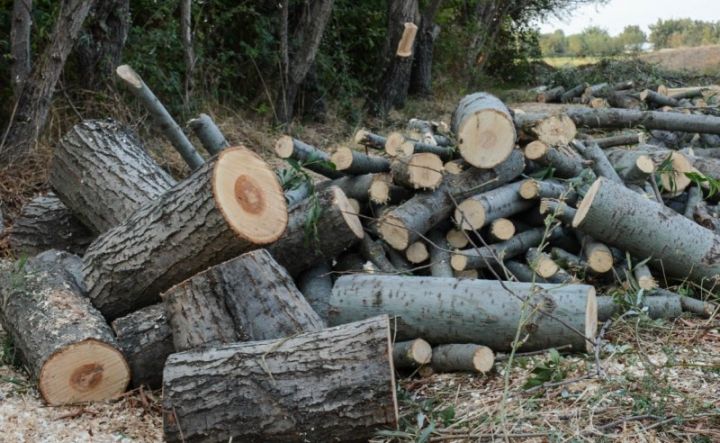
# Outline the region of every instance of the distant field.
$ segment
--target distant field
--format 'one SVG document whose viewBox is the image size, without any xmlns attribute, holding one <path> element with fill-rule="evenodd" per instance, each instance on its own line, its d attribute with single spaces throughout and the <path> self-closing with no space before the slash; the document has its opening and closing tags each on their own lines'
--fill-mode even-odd
<svg viewBox="0 0 720 443">
<path fill-rule="evenodd" d="M 558 68 L 566 66 L 577 66 L 596 63 L 602 58 L 598 57 L 544 57 L 542 60 L 552 66 Z"/>
</svg>

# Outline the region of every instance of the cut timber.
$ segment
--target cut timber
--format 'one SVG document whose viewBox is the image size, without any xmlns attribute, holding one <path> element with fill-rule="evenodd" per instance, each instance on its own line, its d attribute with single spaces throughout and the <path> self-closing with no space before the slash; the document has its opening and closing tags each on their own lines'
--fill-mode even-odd
<svg viewBox="0 0 720 443">
<path fill-rule="evenodd" d="M 360 244 L 360 253 L 363 258 L 373 263 L 381 272 L 392 273 L 396 273 L 397 269 L 389 260 L 381 243 L 373 239 L 368 235 L 364 235 Z"/>
<path fill-rule="evenodd" d="M 544 199 L 548 198 L 553 199 L 561 199 L 569 203 L 573 203 L 577 200 L 577 195 L 574 191 L 570 190 L 567 184 L 558 181 L 544 180 L 529 179 L 522 182 L 519 189 L 519 193 L 522 198 L 530 200 L 535 199 Z"/>
<path fill-rule="evenodd" d="M 562 97 L 565 92 L 565 87 L 559 86 L 539 93 L 536 98 L 536 101 L 542 103 L 559 103 Z"/>
<path fill-rule="evenodd" d="M 467 235 L 464 231 L 456 228 L 452 228 L 448 230 L 445 237 L 449 245 L 454 248 L 463 248 L 467 246 L 469 242 Z"/>
<path fill-rule="evenodd" d="M 418 27 L 414 23 L 410 22 L 406 22 L 404 25 L 404 29 L 396 51 L 396 56 L 405 58 L 410 57 L 413 53 L 413 48 Z"/>
<path fill-rule="evenodd" d="M 594 128 L 621 128 L 642 127 L 646 129 L 656 129 L 694 133 L 701 133 L 720 134 L 720 117 L 714 116 L 694 114 L 685 114 L 673 112 L 643 111 L 610 108 L 612 109 L 568 109 L 565 113 L 579 126 Z"/>
<path fill-rule="evenodd" d="M 720 237 L 663 205 L 647 199 L 623 186 L 600 178 L 591 187 L 580 205 L 573 221 L 573 227 L 637 257 L 652 257 L 651 265 L 656 265 L 668 275 L 680 278 L 689 277 L 692 281 L 715 280 L 720 274 Z"/>
<path fill-rule="evenodd" d="M 450 247 L 446 239 L 441 230 L 435 229 L 428 234 L 428 238 L 430 242 L 430 272 L 433 277 L 453 277 L 452 270 L 450 263 Z"/>
<path fill-rule="evenodd" d="M 324 327 L 324 322 L 311 307 L 297 288 L 289 275 L 272 257 L 265 249 L 258 249 L 214 266 L 174 286 L 162 294 L 171 327 L 175 349 L 181 351 L 203 346 L 246 341 L 265 340 L 289 336 L 303 332 L 317 331 Z"/>
<path fill-rule="evenodd" d="M 163 400 L 165 438 L 170 442 L 212 442 L 243 441 L 272 442 L 305 441 L 323 442 L 340 441 L 366 441 L 381 429 L 396 429 L 398 418 L 389 320 L 386 315 L 372 319 L 276 340 L 225 345 L 219 347 L 173 354 L 168 359 L 164 373 Z"/>
<path fill-rule="evenodd" d="M 209 115 L 201 113 L 198 117 L 189 121 L 188 126 L 193 130 L 205 149 L 207 150 L 210 155 L 216 155 L 222 150 L 230 146 L 229 144 L 220 130 Z"/>
<path fill-rule="evenodd" d="M 437 155 L 429 153 L 420 153 L 409 156 L 398 156 L 391 162 L 391 171 L 394 183 L 410 189 L 425 189 L 434 190 L 441 184 L 443 177 L 443 162 Z"/>
<path fill-rule="evenodd" d="M 397 203 L 405 200 L 413 195 L 409 189 L 393 184 L 392 175 L 385 173 L 377 173 L 372 175 L 372 180 L 368 192 L 370 201 L 381 205 Z"/>
<path fill-rule="evenodd" d="M 463 371 L 479 373 L 485 373 L 490 371 L 493 367 L 495 359 L 495 355 L 491 349 L 485 346 L 473 344 L 447 344 L 437 346 L 432 349 L 432 360 L 431 364 L 432 368 L 435 372 L 450 372 Z"/>
<path fill-rule="evenodd" d="M 55 192 L 63 202 L 82 222 L 96 233 L 102 233 L 124 221 L 142 205 L 157 198 L 176 184 L 175 180 L 156 163 L 145 151 L 139 140 L 131 131 L 111 119 L 103 120 L 87 120 L 74 126 L 55 147 L 49 180 Z"/>
<path fill-rule="evenodd" d="M 552 247 L 551 250 L 551 256 L 555 262 L 561 266 L 561 267 L 575 271 L 583 270 L 587 268 L 587 263 L 578 256 L 558 247 Z"/>
<path fill-rule="evenodd" d="M 594 287 L 584 285 L 538 285 L 490 280 L 459 280 L 454 278 L 416 277 L 409 279 L 403 277 L 382 275 L 341 276 L 335 283 L 331 300 L 331 324 L 340 324 L 384 314 L 398 317 L 394 323 L 398 341 L 420 337 L 434 344 L 463 343 L 482 343 L 495 351 L 505 351 L 511 349 L 521 321 L 527 320 L 521 335 L 529 335 L 519 348 L 527 351 L 569 345 L 578 352 L 592 349 L 597 323 L 597 317 Z M 553 319 L 544 313 L 552 314 Z"/>
<path fill-rule="evenodd" d="M 327 322 L 329 304 L 328 304 L 332 289 L 333 282 L 332 279 L 332 271 L 330 267 L 327 263 L 321 263 L 303 272 L 297 280 L 298 287 L 307 301 L 323 320 Z"/>
<path fill-rule="evenodd" d="M 112 326 L 119 346 L 128 362 L 132 376 L 132 386 L 136 387 L 145 386 L 151 389 L 159 389 L 162 384 L 162 374 L 166 359 L 171 354 L 175 352 L 172 333 L 167 317 L 164 304 L 159 303 L 139 310 L 113 321 Z"/>
<path fill-rule="evenodd" d="M 155 125 L 161 129 L 166 137 L 192 170 L 196 169 L 204 163 L 203 159 L 185 135 L 180 127 L 175 121 L 160 101 L 147 86 L 139 75 L 128 65 L 122 65 L 116 68 L 116 73 L 126 84 L 134 95 L 140 100 L 151 115 L 154 121 Z"/>
<path fill-rule="evenodd" d="M 519 192 L 522 182 L 516 182 L 471 197 L 462 201 L 454 211 L 454 220 L 457 225 L 463 229 L 468 230 L 477 230 L 496 219 L 510 216 L 526 210 L 532 207 L 536 203 L 524 199 L 520 196 Z"/>
<path fill-rule="evenodd" d="M 507 160 L 492 170 L 483 170 L 472 168 L 457 175 L 448 175 L 441 186 L 431 193 L 419 193 L 399 206 L 383 215 L 380 221 L 378 230 L 382 238 L 395 249 L 402 251 L 439 223 L 448 218 L 454 207 L 453 199 L 461 199 L 470 195 L 494 189 L 514 179 L 521 174 L 525 166 L 523 155 L 515 149 Z"/>
<path fill-rule="evenodd" d="M 646 293 L 639 306 L 647 309 L 646 313 L 650 319 L 671 319 L 679 317 L 683 311 L 681 303 L 681 297 L 668 291 L 660 290 L 655 294 L 652 292 Z M 597 298 L 597 309 L 598 321 L 603 322 L 609 320 L 615 315 L 623 312 L 623 307 L 615 302 L 614 296 L 601 296 Z"/>
<path fill-rule="evenodd" d="M 586 159 L 591 162 L 591 167 L 598 177 L 604 177 L 619 183 L 623 183 L 623 182 L 604 152 L 598 145 L 591 140 L 585 143 L 576 140 L 571 143 L 572 147 Z"/>
<path fill-rule="evenodd" d="M 504 162 L 510 155 L 514 149 L 516 138 L 515 125 L 508 109 L 499 99 L 489 94 L 480 92 L 463 97 L 460 101 L 452 116 L 451 127 L 458 140 L 459 153 L 467 162 L 479 168 L 492 168 Z"/>
<path fill-rule="evenodd" d="M 636 265 L 633 269 L 633 273 L 634 277 L 637 282 L 639 287 L 645 290 L 652 290 L 658 287 L 658 283 L 653 276 L 649 268 L 645 263 L 641 265 Z"/>
<path fill-rule="evenodd" d="M 617 91 L 613 91 L 607 95 L 606 99 L 611 106 L 615 108 L 634 109 L 640 109 L 643 103 L 637 95 L 638 94 L 631 93 L 624 91 L 621 92 Z"/>
<path fill-rule="evenodd" d="M 391 132 L 388 136 L 384 147 L 387 154 L 392 157 L 400 155 L 407 156 L 414 154 L 414 144 L 410 141 L 400 132 Z"/>
<path fill-rule="evenodd" d="M 84 296 L 76 275 L 81 265 L 80 258 L 64 252 L 49 250 L 25 262 L 15 264 L 4 262 L 0 265 L 0 292 L 3 302 L 0 306 L 0 320 L 4 329 L 21 355 L 32 376 L 36 379 L 41 396 L 50 406 L 96 401 L 108 400 L 124 392 L 130 380 L 130 372 L 126 360 L 118 349 L 113 333 L 101 315 Z"/>
<path fill-rule="evenodd" d="M 599 274 L 608 272 L 613 268 L 614 262 L 614 257 L 609 247 L 603 243 L 594 240 L 590 237 L 586 235 L 582 235 L 582 253 L 589 269 Z"/>
<path fill-rule="evenodd" d="M 607 157 L 623 181 L 628 184 L 642 184 L 647 181 L 651 174 L 655 173 L 655 164 L 651 157 L 640 152 L 617 149 L 619 150 L 607 151 Z"/>
<path fill-rule="evenodd" d="M 467 269 L 469 270 L 456 271 L 458 270 L 453 270 L 453 276 L 458 279 L 478 279 L 479 277 L 479 273 L 477 269 Z"/>
<path fill-rule="evenodd" d="M 431 346 L 423 339 L 412 340 L 394 343 L 392 350 L 393 354 L 394 367 L 397 369 L 409 369 L 416 368 L 423 365 L 429 364 L 433 355 Z"/>
<path fill-rule="evenodd" d="M 350 174 L 363 174 L 377 172 L 390 172 L 390 161 L 386 158 L 375 156 L 370 156 L 358 151 L 345 147 L 341 147 L 331 156 L 331 160 L 339 171 Z"/>
<path fill-rule="evenodd" d="M 32 256 L 49 249 L 65 250 L 75 254 L 82 254 L 94 238 L 93 233 L 75 217 L 72 213 L 52 192 L 44 196 L 35 197 L 23 206 L 21 213 L 14 221 L 12 228 L 8 234 L 8 240 L 11 247 L 16 256 Z"/>
<path fill-rule="evenodd" d="M 552 166 L 555 171 L 555 175 L 562 178 L 573 178 L 579 175 L 584 168 L 583 159 L 576 153 L 566 148 L 562 150 L 557 148 L 554 148 L 543 142 L 539 141 L 535 141 L 528 144 L 524 149 L 524 154 L 526 158 L 544 166 Z"/>
<path fill-rule="evenodd" d="M 372 149 L 381 150 L 385 149 L 385 145 L 387 141 L 386 138 L 375 134 L 365 129 L 360 129 L 355 133 L 354 138 L 355 143 Z"/>
<path fill-rule="evenodd" d="M 657 107 L 667 106 L 674 107 L 678 107 L 679 105 L 678 100 L 674 98 L 666 96 L 657 92 L 647 89 L 640 93 L 640 99 L 645 102 L 653 105 Z"/>
<path fill-rule="evenodd" d="M 303 271 L 322 261 L 328 261 L 338 256 L 342 252 L 363 238 L 364 233 L 360 220 L 343 192 L 337 187 L 332 186 L 317 193 L 314 198 L 307 199 L 300 204 L 291 209 L 286 230 L 280 238 L 266 248 L 271 254 L 292 276 L 296 276 Z"/>
<path fill-rule="evenodd" d="M 602 98 L 593 98 L 589 100 L 589 106 L 593 109 L 605 109 L 610 108 L 610 105 L 606 99 Z"/>
<path fill-rule="evenodd" d="M 345 194 L 349 198 L 355 199 L 359 202 L 366 202 L 368 199 L 368 191 L 375 179 L 375 174 L 362 174 L 364 175 L 346 176 L 332 180 L 327 180 L 319 183 L 315 186 L 315 190 L 319 192 L 333 186 L 340 188 Z"/>
<path fill-rule="evenodd" d="M 428 249 L 426 245 L 423 241 L 417 241 L 410 245 L 405 251 L 405 255 L 408 261 L 413 264 L 418 264 L 423 262 L 427 260 L 430 256 Z"/>
<path fill-rule="evenodd" d="M 505 280 L 516 280 L 520 282 L 535 283 L 548 283 L 546 280 L 537 275 L 528 265 L 512 260 L 506 260 L 503 265 L 504 265 L 501 275 L 503 275 Z M 508 275 L 508 270 L 511 275 Z"/>
<path fill-rule="evenodd" d="M 338 178 L 343 176 L 344 174 L 334 169 L 330 164 L 330 156 L 321 150 L 289 136 L 285 135 L 280 137 L 276 142 L 274 148 L 275 152 L 280 158 L 287 159 L 291 158 L 297 161 L 305 168 L 329 178 Z"/>
<path fill-rule="evenodd" d="M 645 142 L 645 137 L 643 133 L 636 133 L 630 134 L 613 136 L 602 138 L 598 138 L 594 139 L 595 143 L 599 146 L 604 149 L 617 146 L 632 145 Z"/>
<path fill-rule="evenodd" d="M 516 113 L 514 119 L 516 125 L 521 134 L 521 138 L 536 139 L 544 143 L 552 146 L 559 145 L 565 145 L 575 138 L 577 131 L 575 123 L 564 114 L 556 115 L 551 115 L 520 113 Z"/>
<path fill-rule="evenodd" d="M 491 238 L 496 241 L 505 241 L 511 239 L 515 235 L 516 229 L 515 224 L 511 220 L 504 218 L 499 218 L 490 223 L 489 232 Z"/>
<path fill-rule="evenodd" d="M 582 83 L 568 90 L 561 95 L 561 103 L 570 103 L 575 99 L 580 97 L 590 85 L 587 83 Z"/>
<path fill-rule="evenodd" d="M 559 267 L 548 254 L 539 251 L 534 246 L 528 249 L 526 256 L 526 260 L 531 269 L 541 277 L 547 279 L 558 273 Z"/>
<path fill-rule="evenodd" d="M 644 154 L 650 157 L 657 166 L 663 165 L 669 160 L 669 167 L 659 173 L 660 177 L 660 184 L 664 192 L 672 196 L 676 196 L 682 193 L 686 188 L 692 184 L 692 180 L 685 174 L 695 171 L 692 163 L 688 157 L 680 152 L 665 150 L 655 150 L 657 149 L 644 150 L 642 147 L 635 152 Z"/>
<path fill-rule="evenodd" d="M 274 171 L 256 154 L 245 148 L 227 148 L 184 180 L 158 198 L 142 206 L 126 221 L 102 235 L 90 245 L 84 257 L 84 281 L 90 301 L 110 320 L 159 301 L 159 293 L 201 271 L 247 251 L 275 241 L 284 233 L 288 218 L 285 198 Z"/>
</svg>

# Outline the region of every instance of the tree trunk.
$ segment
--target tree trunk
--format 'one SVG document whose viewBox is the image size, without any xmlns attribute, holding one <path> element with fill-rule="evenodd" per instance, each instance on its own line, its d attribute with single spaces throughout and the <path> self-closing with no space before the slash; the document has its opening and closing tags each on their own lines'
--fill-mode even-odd
<svg viewBox="0 0 720 443">
<path fill-rule="evenodd" d="M 432 348 L 424 339 L 415 339 L 402 342 L 395 342 L 392 348 L 394 365 L 396 369 L 413 369 L 430 363 L 432 356 Z"/>
<path fill-rule="evenodd" d="M 524 211 L 535 205 L 535 202 L 523 199 L 519 193 L 522 182 L 516 182 L 492 190 L 474 195 L 462 201 L 457 207 L 454 212 L 454 220 L 457 225 L 463 229 L 471 231 L 478 230 L 489 223 L 497 219 L 510 216 Z"/>
<path fill-rule="evenodd" d="M 84 257 L 84 281 L 93 304 L 110 320 L 158 301 L 158 294 L 202 270 L 260 246 L 276 241 L 284 232 L 287 222 L 287 212 L 285 199 L 274 172 L 259 156 L 244 148 L 228 148 L 160 197 L 142 206 L 126 221 L 102 235 L 90 246 Z"/>
<path fill-rule="evenodd" d="M 518 349 L 535 350 L 567 345 L 580 352 L 592 349 L 597 323 L 595 291 L 591 285 L 539 285 L 544 291 L 538 291 L 538 285 L 490 280 L 459 280 L 454 278 L 416 277 L 409 280 L 403 277 L 380 275 L 355 275 L 339 277 L 335 284 L 331 300 L 331 324 L 340 324 L 384 314 L 398 317 L 394 324 L 398 341 L 420 337 L 433 344 L 462 343 L 482 343 L 496 351 L 510 351 L 520 323 L 527 319 L 520 336 L 529 335 Z M 579 334 L 557 320 L 542 313 L 549 313 L 577 330 Z"/>
<path fill-rule="evenodd" d="M 151 389 L 159 389 L 162 385 L 162 374 L 167 357 L 175 351 L 172 332 L 167 317 L 164 304 L 159 303 L 139 310 L 113 321 L 112 326 L 116 336 L 118 344 L 129 364 L 132 376 L 132 387 L 146 386 Z"/>
<path fill-rule="evenodd" d="M 369 190 L 374 182 L 375 178 L 378 174 L 364 174 L 362 175 L 352 175 L 344 176 L 334 180 L 329 180 L 318 183 L 315 187 L 316 192 L 322 191 L 332 186 L 336 186 L 342 190 L 348 198 L 351 198 L 363 203 L 369 200 Z"/>
<path fill-rule="evenodd" d="M 170 442 L 225 442 L 230 441 L 296 442 L 367 441 L 377 430 L 397 427 L 397 407 L 389 325 L 389 318 L 383 316 L 368 320 L 276 340 L 225 345 L 219 347 L 173 354 L 168 360 L 164 374 L 163 401 L 165 438 Z"/>
<path fill-rule="evenodd" d="M 217 154 L 223 149 L 230 146 L 222 133 L 209 115 L 201 113 L 198 117 L 189 121 L 188 125 L 195 133 L 200 140 L 202 145 L 211 156 Z"/>
<path fill-rule="evenodd" d="M 68 251 L 74 254 L 83 254 L 94 237 L 93 233 L 75 217 L 67 207 L 53 194 L 49 193 L 48 195 L 36 197 L 24 206 L 19 216 L 15 219 L 8 237 L 8 241 L 16 256 L 32 256 L 49 249 L 54 249 Z"/>
<path fill-rule="evenodd" d="M 547 199 L 542 199 L 540 205 L 540 210 L 541 214 L 551 215 L 565 225 L 570 226 L 575 215 L 576 209 L 559 200 Z"/>
<path fill-rule="evenodd" d="M 479 168 L 492 168 L 500 164 L 508 158 L 513 151 L 517 136 L 513 119 L 504 103 L 494 96 L 483 92 L 479 92 L 463 97 L 460 101 L 452 116 L 451 127 L 458 141 L 459 154 L 470 164 Z"/>
<path fill-rule="evenodd" d="M 338 187 L 329 187 L 291 209 L 288 219 L 287 228 L 281 237 L 266 248 L 279 264 L 286 268 L 290 275 L 296 276 L 305 270 L 320 262 L 331 260 L 362 238 L 364 234 L 361 222 L 351 207 L 344 193 Z"/>
<path fill-rule="evenodd" d="M 645 111 L 618 109 L 568 109 L 565 113 L 579 126 L 594 128 L 623 128 L 642 127 L 646 129 L 655 129 L 696 133 L 720 134 L 720 117 L 706 115 L 686 114 L 671 112 Z"/>
<path fill-rule="evenodd" d="M 59 79 L 68 56 L 78 36 L 87 15 L 96 2 L 95 0 L 64 0 L 61 4 L 53 32 L 49 39 L 49 43 L 28 76 L 18 98 L 14 115 L 10 122 L 6 134 L 4 146 L 0 146 L 0 163 L 9 163 L 20 159 L 30 152 L 45 125 L 56 84 Z"/>
<path fill-rule="evenodd" d="M 0 318 L 4 330 L 8 333 L 38 385 L 38 389 L 44 400 L 51 406 L 96 401 L 108 400 L 124 392 L 130 379 L 130 371 L 122 354 L 118 349 L 112 331 L 101 315 L 84 296 L 75 274 L 81 265 L 80 258 L 67 253 L 50 250 L 35 257 L 22 264 L 3 263 L 0 281 L 0 290 L 3 302 L 0 306 Z"/>
<path fill-rule="evenodd" d="M 426 7 L 422 14 L 421 19 L 412 67 L 409 88 L 409 93 L 421 96 L 428 96 L 432 94 L 432 68 L 434 43 L 440 32 L 440 27 L 434 23 L 436 14 L 442 4 L 442 0 L 432 0 Z"/>
<path fill-rule="evenodd" d="M 10 33 L 11 80 L 14 96 L 17 99 L 20 95 L 24 84 L 31 70 L 31 52 L 32 0 L 13 0 L 12 21 Z"/>
<path fill-rule="evenodd" d="M 432 351 L 432 369 L 436 372 L 450 372 L 463 371 L 479 373 L 486 373 L 492 369 L 495 361 L 495 356 L 492 350 L 486 346 L 471 344 L 447 344 L 434 347 Z"/>
<path fill-rule="evenodd" d="M 360 248 L 360 252 L 363 259 L 370 261 L 382 272 L 389 273 L 397 273 L 398 271 L 395 267 L 389 260 L 381 243 L 371 238 L 370 235 L 364 235 L 361 241 Z"/>
<path fill-rule="evenodd" d="M 637 257 L 654 257 L 649 264 L 657 266 L 670 276 L 681 278 L 689 278 L 694 281 L 715 280 L 720 274 L 720 237 L 672 210 L 606 179 L 600 178 L 593 184 L 580 205 L 573 221 L 573 227 Z"/>
<path fill-rule="evenodd" d="M 144 204 L 157 198 L 176 184 L 175 180 L 166 172 L 147 154 L 138 138 L 127 128 L 112 120 L 87 120 L 75 126 L 63 137 L 55 148 L 49 182 L 61 200 L 82 222 L 96 233 L 102 233 L 124 221 Z"/>
<path fill-rule="evenodd" d="M 182 351 L 205 346 L 247 341 L 256 341 L 287 337 L 303 332 L 317 331 L 325 327 L 324 322 L 313 310 L 297 288 L 288 274 L 263 248 L 214 266 L 174 286 L 162 294 L 172 332 L 175 350 Z"/>
<path fill-rule="evenodd" d="M 276 142 L 274 148 L 275 152 L 280 158 L 287 159 L 291 158 L 299 163 L 304 167 L 312 171 L 332 179 L 344 176 L 344 174 L 330 167 L 330 156 L 320 149 L 288 136 L 281 136 Z"/>
<path fill-rule="evenodd" d="M 189 106 L 190 94 L 193 87 L 193 78 L 196 58 L 193 46 L 192 19 L 192 0 L 180 0 L 180 38 L 182 45 L 185 64 L 184 93 L 184 97 L 185 107 Z"/>
</svg>

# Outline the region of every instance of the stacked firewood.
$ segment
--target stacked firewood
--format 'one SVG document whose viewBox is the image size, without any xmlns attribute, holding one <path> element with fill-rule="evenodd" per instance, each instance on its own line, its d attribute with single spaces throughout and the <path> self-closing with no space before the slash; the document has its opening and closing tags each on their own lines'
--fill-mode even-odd
<svg viewBox="0 0 720 443">
<path fill-rule="evenodd" d="M 413 119 L 405 131 L 379 135 L 362 129 L 354 136 L 358 146 L 339 147 L 331 154 L 286 135 L 276 142 L 277 155 L 328 179 L 279 182 L 279 174 L 249 149 L 229 145 L 206 115 L 190 123 L 212 157 L 205 162 L 180 133 L 171 137 L 194 172 L 178 182 L 157 165 L 132 133 L 112 120 L 88 120 L 74 127 L 56 146 L 49 180 L 55 194 L 33 200 L 12 227 L 10 242 L 22 260 L 2 263 L 0 319 L 49 405 L 110 399 L 131 386 L 163 387 L 165 437 L 170 441 L 312 441 L 363 440 L 398 423 L 394 370 L 490 371 L 497 352 L 565 347 L 581 353 L 595 349 L 597 324 L 626 307 L 608 295 L 611 288 L 643 292 L 633 307 L 646 308 L 650 317 L 673 317 L 685 310 L 709 316 L 715 305 L 667 290 L 677 281 L 690 282 L 701 295 L 720 275 L 720 239 L 712 193 L 718 159 L 654 144 L 603 150 L 599 141 L 577 135 L 577 126 L 643 126 L 660 130 L 720 134 L 720 118 L 682 113 L 607 111 L 607 115 L 570 112 L 559 116 L 513 112 L 491 94 L 475 93 L 462 98 L 449 125 Z M 126 67 L 120 71 L 162 124 L 172 120 L 139 77 Z"/>
</svg>

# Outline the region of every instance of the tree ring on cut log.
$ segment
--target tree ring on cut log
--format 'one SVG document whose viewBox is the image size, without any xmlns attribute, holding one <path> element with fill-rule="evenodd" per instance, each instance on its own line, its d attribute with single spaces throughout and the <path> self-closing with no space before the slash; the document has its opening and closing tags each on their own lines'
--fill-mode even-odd
<svg viewBox="0 0 720 443">
<path fill-rule="evenodd" d="M 440 185 L 443 177 L 442 173 L 444 166 L 442 160 L 437 155 L 430 153 L 419 153 L 411 156 L 409 159 L 408 169 L 410 182 L 417 188 L 434 189 Z"/>
<path fill-rule="evenodd" d="M 503 114 L 494 110 L 488 109 L 477 112 L 473 117 L 465 120 L 459 130 L 457 135 L 459 143 L 459 149 L 463 158 L 474 166 L 481 168 L 491 168 L 496 166 L 506 159 L 515 147 L 515 130 L 514 123 Z"/>
<path fill-rule="evenodd" d="M 524 151 L 525 157 L 530 160 L 536 160 L 541 159 L 545 155 L 549 148 L 549 146 L 541 141 L 537 140 L 532 142 L 525 146 Z"/>
<path fill-rule="evenodd" d="M 647 174 L 652 174 L 655 170 L 655 165 L 651 158 L 646 155 L 640 155 L 636 160 L 635 164 L 639 170 Z"/>
<path fill-rule="evenodd" d="M 359 217 L 358 216 L 358 212 L 342 190 L 338 187 L 331 187 L 333 195 L 333 201 L 335 205 L 340 211 L 344 220 L 352 232 L 356 235 L 358 239 L 362 239 L 364 236 L 364 231 Z"/>
<path fill-rule="evenodd" d="M 533 199 L 538 197 L 539 189 L 539 184 L 536 180 L 530 179 L 525 181 L 520 185 L 519 192 L 520 196 L 525 199 Z"/>
<path fill-rule="evenodd" d="M 660 175 L 661 182 L 664 191 L 674 196 L 681 194 L 693 181 L 684 174 L 687 172 L 693 172 L 694 170 L 690 161 L 683 154 L 675 152 L 670 153 L 670 161 L 673 172 L 662 172 Z"/>
<path fill-rule="evenodd" d="M 423 365 L 430 363 L 432 356 L 432 349 L 430 345 L 424 340 L 417 339 L 419 340 L 413 340 L 410 351 L 410 353 L 418 364 Z"/>
<path fill-rule="evenodd" d="M 456 271 L 464 271 L 466 268 L 468 260 L 466 256 L 459 254 L 453 254 L 451 258 L 451 267 Z"/>
<path fill-rule="evenodd" d="M 405 228 L 404 223 L 400 218 L 392 215 L 386 215 L 381 218 L 378 230 L 383 239 L 395 249 L 400 250 L 405 250 L 409 245 L 409 231 Z"/>
<path fill-rule="evenodd" d="M 353 151 L 349 148 L 345 147 L 341 147 L 331 156 L 331 160 L 335 165 L 337 170 L 345 170 L 351 167 L 353 160 Z"/>
<path fill-rule="evenodd" d="M 406 143 L 406 138 L 402 133 L 396 132 L 392 132 L 387 136 L 385 146 L 385 150 L 388 155 L 393 156 L 403 155 L 408 156 L 414 153 L 414 143 Z"/>
<path fill-rule="evenodd" d="M 130 370 L 126 361 L 121 352 L 106 343 L 93 339 L 88 339 L 60 349 L 50 356 L 44 364 L 38 376 L 38 389 L 45 400 L 51 405 L 80 403 L 104 400 L 123 393 L 127 387 L 130 380 Z"/>
<path fill-rule="evenodd" d="M 503 241 L 508 240 L 513 237 L 516 231 L 516 228 L 514 224 L 511 220 L 504 218 L 500 218 L 492 222 L 490 226 L 490 232 L 495 238 Z"/>
<path fill-rule="evenodd" d="M 259 156 L 243 147 L 224 149 L 219 155 L 213 171 L 212 184 L 216 204 L 228 224 L 236 234 L 257 244 L 265 244 L 274 242 L 284 233 L 287 223 L 288 215 L 285 197 L 274 172 Z"/>
<path fill-rule="evenodd" d="M 489 371 L 493 368 L 495 357 L 493 351 L 489 348 L 485 346 L 478 346 L 478 347 L 473 356 L 473 366 L 478 372 L 485 373 Z"/>
<path fill-rule="evenodd" d="M 474 230 L 479 229 L 484 226 L 486 218 L 486 212 L 482 202 L 472 199 L 466 199 L 458 205 L 454 215 L 456 224 L 462 229 L 469 230 Z"/>
<path fill-rule="evenodd" d="M 277 155 L 281 158 L 286 159 L 291 157 L 293 153 L 294 149 L 294 143 L 292 137 L 287 135 L 283 135 L 276 141 L 275 146 L 275 151 Z"/>
<path fill-rule="evenodd" d="M 382 204 L 386 204 L 390 199 L 390 186 L 386 180 L 380 179 L 373 179 L 369 191 L 370 200 L 375 203 Z"/>
</svg>

